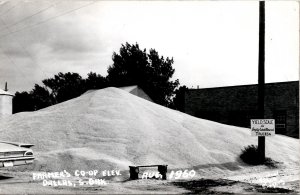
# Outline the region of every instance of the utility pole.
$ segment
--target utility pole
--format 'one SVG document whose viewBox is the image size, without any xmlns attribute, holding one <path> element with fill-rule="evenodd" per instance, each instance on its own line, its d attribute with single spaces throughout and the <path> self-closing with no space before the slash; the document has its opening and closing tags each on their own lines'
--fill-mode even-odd
<svg viewBox="0 0 300 195">
<path fill-rule="evenodd" d="M 260 119 L 264 119 L 264 95 L 265 75 L 265 1 L 260 1 L 259 4 L 259 46 L 258 75 L 258 111 L 259 117 Z M 261 160 L 265 160 L 265 137 L 263 136 L 258 136 L 258 145 L 259 157 Z"/>
</svg>

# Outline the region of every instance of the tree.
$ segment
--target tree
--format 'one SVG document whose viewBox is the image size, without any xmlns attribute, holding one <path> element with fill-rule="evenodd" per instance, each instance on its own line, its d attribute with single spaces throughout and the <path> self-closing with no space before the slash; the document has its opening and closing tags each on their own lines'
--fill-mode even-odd
<svg viewBox="0 0 300 195">
<path fill-rule="evenodd" d="M 93 72 L 89 72 L 91 73 L 88 73 L 88 77 L 85 81 L 85 85 L 87 86 L 84 86 L 88 89 L 101 89 L 109 86 L 108 83 L 107 79 L 99 74 Z"/>
<path fill-rule="evenodd" d="M 87 88 L 85 86 L 85 80 L 77 73 L 73 73 L 67 72 L 69 73 L 63 73 L 59 72 L 57 76 L 56 74 L 53 78 L 46 79 L 42 81 L 45 86 L 50 89 L 52 95 L 56 104 L 79 96 L 86 91 Z"/>
<path fill-rule="evenodd" d="M 49 106 L 54 104 L 54 99 L 46 88 L 38 85 L 36 83 L 34 87 L 29 93 L 25 91 L 21 92 L 16 92 L 14 97 L 13 100 L 13 113 L 15 113 L 27 111 L 33 111 L 41 109 Z"/>
<path fill-rule="evenodd" d="M 180 86 L 179 88 L 175 90 L 175 97 L 173 99 L 173 105 L 174 109 L 178 110 L 182 112 L 186 111 L 184 110 L 185 102 L 185 93 L 187 93 L 188 89 L 185 85 L 184 86 Z"/>
<path fill-rule="evenodd" d="M 138 43 L 131 45 L 127 42 L 124 46 L 123 43 L 118 54 L 114 52 L 112 57 L 113 63 L 108 69 L 108 73 L 107 78 L 110 84 L 117 87 L 132 85 L 137 85 L 141 87 L 151 98 L 155 102 L 162 105 L 167 106 L 171 103 L 171 98 L 174 93 L 175 88 L 179 85 L 179 80 L 171 81 L 171 79 L 175 71 L 172 67 L 173 62 L 174 64 L 173 58 L 165 58 L 162 56 L 160 57 L 157 51 L 151 48 L 147 54 L 146 49 L 142 50 L 139 47 Z"/>
<path fill-rule="evenodd" d="M 38 110 L 49 106 L 53 105 L 55 101 L 54 98 L 47 89 L 46 87 L 42 87 L 37 84 L 35 84 L 34 88 L 30 93 L 32 99 L 34 103 L 34 110 Z"/>
<path fill-rule="evenodd" d="M 83 79 L 79 74 L 75 73 L 62 73 L 60 72 L 52 78 L 49 78 L 42 81 L 45 86 L 41 86 L 36 83 L 34 87 L 30 92 L 16 92 L 16 93 L 13 99 L 14 102 L 13 113 L 21 112 L 26 111 L 34 111 L 68 100 L 79 96 L 87 90 L 92 89 L 99 89 L 107 87 L 108 83 L 106 78 L 98 74 L 91 72 L 88 75 L 87 79 Z"/>
<path fill-rule="evenodd" d="M 32 97 L 33 96 L 29 93 L 24 91 L 25 92 L 16 92 L 14 97 L 13 98 L 13 113 L 15 113 L 27 111 L 34 111 L 34 103 Z"/>
</svg>

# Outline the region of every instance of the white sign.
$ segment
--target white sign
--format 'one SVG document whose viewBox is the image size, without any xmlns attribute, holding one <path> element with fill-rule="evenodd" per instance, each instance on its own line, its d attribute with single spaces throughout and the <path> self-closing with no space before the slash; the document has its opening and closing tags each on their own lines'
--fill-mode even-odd
<svg viewBox="0 0 300 195">
<path fill-rule="evenodd" d="M 251 135 L 254 136 L 274 136 L 275 134 L 275 119 L 251 119 Z"/>
</svg>

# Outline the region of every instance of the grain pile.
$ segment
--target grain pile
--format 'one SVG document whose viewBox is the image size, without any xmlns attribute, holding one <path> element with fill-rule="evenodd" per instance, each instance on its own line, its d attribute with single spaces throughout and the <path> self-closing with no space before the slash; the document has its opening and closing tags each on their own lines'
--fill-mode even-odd
<svg viewBox="0 0 300 195">
<path fill-rule="evenodd" d="M 92 91 L 74 99 L 34 112 L 26 112 L 13 115 L 0 121 L 0 140 L 34 143 L 34 150 L 37 157 L 33 168 L 37 170 L 58 171 L 65 169 L 69 170 L 80 169 L 128 169 L 128 165 L 147 164 L 167 164 L 173 168 L 178 168 L 214 165 L 225 165 L 229 163 L 240 165 L 238 156 L 244 146 L 257 143 L 257 137 L 250 137 L 250 129 L 235 127 L 193 117 L 189 115 L 160 106 L 149 101 L 140 98 L 120 89 L 114 88 L 107 88 L 100 90 Z M 279 135 L 267 139 L 266 155 L 289 166 L 295 164 L 299 161 L 299 140 Z"/>
</svg>

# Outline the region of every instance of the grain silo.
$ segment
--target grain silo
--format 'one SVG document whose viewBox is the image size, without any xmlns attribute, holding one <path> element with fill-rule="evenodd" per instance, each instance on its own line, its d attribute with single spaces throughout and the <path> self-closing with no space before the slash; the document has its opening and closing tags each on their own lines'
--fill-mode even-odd
<svg viewBox="0 0 300 195">
<path fill-rule="evenodd" d="M 7 83 L 5 86 L 5 90 L 0 89 L 0 118 L 10 115 L 12 115 L 12 103 L 13 95 L 7 91 Z"/>
</svg>

